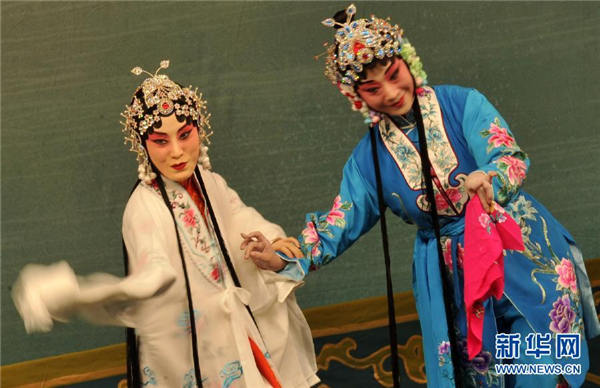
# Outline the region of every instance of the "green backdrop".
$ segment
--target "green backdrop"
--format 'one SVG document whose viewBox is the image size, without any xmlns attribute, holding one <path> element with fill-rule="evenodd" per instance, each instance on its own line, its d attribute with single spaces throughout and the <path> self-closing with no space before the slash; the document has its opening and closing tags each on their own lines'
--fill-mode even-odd
<svg viewBox="0 0 600 388">
<path fill-rule="evenodd" d="M 359 114 L 349 111 L 347 103 L 322 75 L 323 63 L 314 59 L 332 33 L 319 22 L 348 5 L 344 2 L 193 2 L 2 2 L 2 104 L 2 233 L 2 365 L 124 341 L 123 329 L 95 327 L 81 323 L 58 324 L 52 333 L 27 336 L 10 298 L 10 288 L 20 268 L 27 262 L 49 263 L 65 259 L 81 274 L 102 270 L 122 275 L 120 231 L 122 212 L 137 171 L 133 156 L 122 143 L 118 115 L 141 80 L 128 72 L 136 64 L 153 71 L 164 57 L 171 60 L 170 76 L 179 82 L 199 86 L 208 102 L 214 131 L 210 153 L 214 167 L 246 201 L 294 236 L 300 231 L 306 211 L 328 208 L 337 193 L 342 165 L 366 129 Z M 419 52 L 432 84 L 447 83 L 476 87 L 489 97 L 510 124 L 521 147 L 528 152 L 533 162 L 525 188 L 543 202 L 577 239 L 587 259 L 600 257 L 598 211 L 600 151 L 599 110 L 600 7 L 598 3 L 388 2 L 357 4 L 359 16 L 388 15 L 402 27 Z M 377 227 L 336 262 L 311 275 L 297 296 L 303 308 L 385 294 L 380 237 Z M 413 229 L 391 217 L 390 223 L 395 291 L 410 290 Z"/>
</svg>

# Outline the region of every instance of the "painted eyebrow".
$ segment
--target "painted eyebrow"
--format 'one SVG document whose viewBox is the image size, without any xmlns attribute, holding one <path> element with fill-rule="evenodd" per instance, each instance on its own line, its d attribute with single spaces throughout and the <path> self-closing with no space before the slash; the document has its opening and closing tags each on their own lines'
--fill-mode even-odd
<svg viewBox="0 0 600 388">
<path fill-rule="evenodd" d="M 388 76 L 388 74 L 394 66 L 398 67 L 397 63 L 391 63 L 393 64 L 389 66 L 387 70 L 386 68 L 385 75 L 386 76 Z"/>
<path fill-rule="evenodd" d="M 359 81 L 359 87 L 370 83 L 377 83 L 377 81 L 371 80 L 366 80 L 364 81 Z M 393 66 L 393 62 L 390 62 L 390 64 L 386 70 L 384 75 L 387 76 L 388 74 L 388 73 Z"/>
<path fill-rule="evenodd" d="M 167 135 L 166 133 L 155 130 L 149 135 L 154 135 L 166 137 Z M 177 129 L 177 133 L 189 126 L 194 126 L 191 124 L 184 123 L 181 127 Z"/>
</svg>

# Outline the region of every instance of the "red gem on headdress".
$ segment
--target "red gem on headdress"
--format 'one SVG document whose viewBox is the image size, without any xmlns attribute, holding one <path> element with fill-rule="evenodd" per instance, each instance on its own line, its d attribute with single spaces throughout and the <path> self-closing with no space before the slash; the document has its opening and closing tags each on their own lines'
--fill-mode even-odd
<svg viewBox="0 0 600 388">
<path fill-rule="evenodd" d="M 354 101 L 354 105 L 356 109 L 361 109 L 362 107 L 362 101 Z"/>
<path fill-rule="evenodd" d="M 166 102 L 165 101 L 162 105 L 162 108 L 165 110 L 169 109 L 169 104 Z"/>
<path fill-rule="evenodd" d="M 366 46 L 360 42 L 356 41 L 353 46 L 353 51 L 356 56 L 357 52 Z"/>
</svg>

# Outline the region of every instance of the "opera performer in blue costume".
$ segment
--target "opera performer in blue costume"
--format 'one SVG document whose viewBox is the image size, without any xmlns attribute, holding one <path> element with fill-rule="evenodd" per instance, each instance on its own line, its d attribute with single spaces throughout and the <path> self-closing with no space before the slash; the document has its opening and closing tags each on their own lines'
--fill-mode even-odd
<svg viewBox="0 0 600 388">
<path fill-rule="evenodd" d="M 375 131 L 373 138 L 367 133 L 353 150 L 344 168 L 340 189 L 329 211 L 308 214 L 299 241 L 305 258 L 281 260 L 258 233 L 251 234 L 246 241 L 246 253 L 258 266 L 301 277 L 335 259 L 377 223 L 381 213 L 378 200 L 376 171 L 372 154 L 372 138 L 376 141 L 384 206 L 406 222 L 417 226 L 413 262 L 413 287 L 422 331 L 428 387 L 479 386 L 485 387 L 524 386 L 549 387 L 582 385 L 590 364 L 586 340 L 600 334 L 600 328 L 582 255 L 570 233 L 533 197 L 521 189 L 530 161 L 517 144 L 506 122 L 492 104 L 478 90 L 452 85 L 429 86 L 419 57 L 399 27 L 379 18 L 355 19 L 356 7 L 350 7 L 323 21 L 324 25 L 335 29 L 335 41 L 329 48 L 325 73 Z M 472 196 L 478 196 L 485 210 L 490 212 L 494 205 L 503 207 L 520 227 L 525 249 L 521 252 L 510 250 L 504 256 L 504 291 L 500 299 L 489 298 L 482 305 L 484 319 L 481 351 L 472 358 L 467 355 L 467 319 L 463 296 L 464 282 L 463 258 L 465 242 L 465 207 Z M 505 375 L 496 372 L 494 365 L 504 363 L 495 339 L 497 334 L 520 334 L 520 356 L 506 362 L 529 364 L 579 364 L 581 370 L 579 374 Z M 568 333 L 581 335 L 580 358 L 557 357 L 554 350 L 537 358 L 525 353 L 529 333 L 551 340 Z M 430 177 L 441 238 L 436 238 L 424 175 Z M 450 306 L 443 302 L 442 277 L 449 279 L 451 293 Z M 426 148 L 431 172 L 424 174 L 420 149 Z M 453 334 L 456 338 L 455 362 L 450 355 L 449 340 Z M 426 144 L 419 143 L 419 124 L 424 130 Z M 447 309 L 453 314 L 452 329 L 446 323 Z M 445 269 L 438 263 L 441 250 Z"/>
</svg>

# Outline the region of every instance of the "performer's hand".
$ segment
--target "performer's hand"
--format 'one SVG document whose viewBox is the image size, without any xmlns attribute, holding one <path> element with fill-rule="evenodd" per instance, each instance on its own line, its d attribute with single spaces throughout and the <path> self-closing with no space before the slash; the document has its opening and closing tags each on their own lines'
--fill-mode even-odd
<svg viewBox="0 0 600 388">
<path fill-rule="evenodd" d="M 284 238 L 278 238 L 272 242 L 272 248 L 276 251 L 278 251 L 284 254 L 290 258 L 300 258 L 304 256 L 300 248 L 300 243 L 296 238 L 292 237 L 288 237 Z"/>
<path fill-rule="evenodd" d="M 494 170 L 487 173 L 480 171 L 474 171 L 468 175 L 465 184 L 469 197 L 471 198 L 476 194 L 478 195 L 485 211 L 489 213 L 493 212 L 493 205 L 494 195 L 492 183 L 492 178 L 498 174 Z"/>
<path fill-rule="evenodd" d="M 241 234 L 244 239 L 239 248 L 245 250 L 244 257 L 246 259 L 251 259 L 259 268 L 267 270 L 278 271 L 284 268 L 287 263 L 277 255 L 271 244 L 261 232 L 256 231 L 248 234 Z"/>
</svg>

